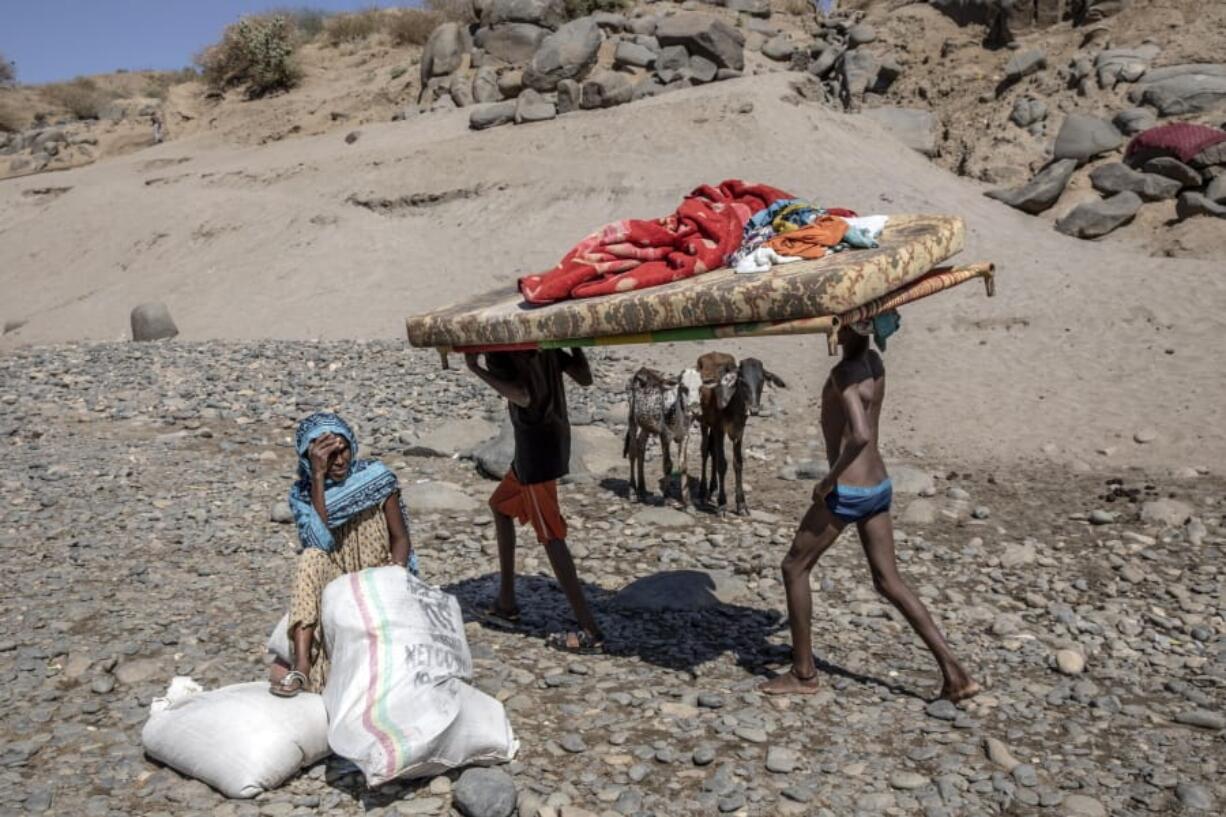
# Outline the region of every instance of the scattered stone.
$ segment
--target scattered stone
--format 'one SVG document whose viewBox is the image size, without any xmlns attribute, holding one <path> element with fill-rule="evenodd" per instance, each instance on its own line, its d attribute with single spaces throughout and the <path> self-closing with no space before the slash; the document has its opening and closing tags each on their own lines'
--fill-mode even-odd
<svg viewBox="0 0 1226 817">
<path fill-rule="evenodd" d="M 787 62 L 791 60 L 793 54 L 796 50 L 796 45 L 788 34 L 778 34 L 765 42 L 761 49 L 762 54 L 770 59 L 781 62 Z"/>
<path fill-rule="evenodd" d="M 1132 108 L 1120 112 L 1113 118 L 1112 122 L 1121 133 L 1129 136 L 1134 135 L 1149 129 L 1157 125 L 1158 121 L 1157 115 L 1150 108 Z"/>
<path fill-rule="evenodd" d="M 1219 108 L 1226 104 L 1226 65 L 1213 66 L 1173 66 L 1148 72 L 1130 96 L 1133 101 L 1156 109 L 1161 117 L 1190 115 Z M 1187 69 L 1186 73 L 1171 73 L 1181 69 Z"/>
<path fill-rule="evenodd" d="M 1110 123 L 1097 118 L 1081 114 L 1069 114 L 1065 119 L 1057 136 L 1054 148 L 1054 158 L 1059 159 L 1076 159 L 1079 163 L 1083 163 L 1096 156 L 1118 149 L 1123 143 L 1123 135 Z"/>
<path fill-rule="evenodd" d="M 1068 817 L 1107 817 L 1108 812 L 1101 802 L 1089 796 L 1076 794 L 1066 795 L 1061 805 L 1062 813 Z"/>
<path fill-rule="evenodd" d="M 1085 659 L 1081 652 L 1071 649 L 1061 649 L 1055 652 L 1055 659 L 1058 670 L 1065 675 L 1079 675 L 1085 670 Z"/>
<path fill-rule="evenodd" d="M 355 143 L 359 139 L 361 135 L 361 131 L 351 131 L 345 136 L 344 141 L 347 144 L 351 145 Z"/>
<path fill-rule="evenodd" d="M 415 514 L 421 514 L 458 511 L 464 512 L 477 510 L 481 504 L 470 496 L 457 484 L 441 481 L 416 483 L 404 491 L 404 500 L 409 511 Z"/>
<path fill-rule="evenodd" d="M 893 772 L 889 778 L 889 783 L 892 788 L 908 791 L 914 790 L 929 785 L 930 780 L 923 775 L 915 772 L 905 770 Z"/>
<path fill-rule="evenodd" d="M 1121 163 L 1111 163 L 1095 168 L 1089 175 L 1094 188 L 1106 196 L 1128 191 L 1138 194 L 1144 201 L 1155 201 L 1174 198 L 1181 187 L 1180 183 L 1163 176 L 1139 172 Z"/>
<path fill-rule="evenodd" d="M 163 302 L 150 302 L 138 306 L 132 310 L 130 318 L 132 337 L 133 341 L 143 342 L 174 338 L 178 335 L 178 330 L 170 314 L 168 307 Z"/>
<path fill-rule="evenodd" d="M 998 739 L 986 737 L 984 743 L 986 753 L 990 761 L 1010 773 L 1021 764 L 1011 753 L 1006 745 Z"/>
<path fill-rule="evenodd" d="M 580 109 L 582 92 L 582 86 L 574 80 L 563 80 L 558 83 L 556 95 L 557 99 L 556 106 L 558 114 L 566 114 Z"/>
<path fill-rule="evenodd" d="M 956 705 L 947 699 L 942 698 L 933 701 L 927 705 L 925 710 L 928 715 L 939 720 L 948 721 L 956 720 L 960 714 L 960 711 Z"/>
<path fill-rule="evenodd" d="M 716 756 L 715 749 L 711 746 L 706 745 L 695 748 L 692 754 L 692 761 L 695 766 L 706 766 L 713 762 Z"/>
<path fill-rule="evenodd" d="M 587 751 L 587 745 L 581 736 L 576 733 L 569 733 L 561 737 L 558 742 L 559 746 L 569 753 L 576 754 Z"/>
<path fill-rule="evenodd" d="M 1017 544 L 1008 544 L 1000 557 L 1000 565 L 1008 570 L 1034 563 L 1037 557 L 1036 547 L 1030 543 Z"/>
<path fill-rule="evenodd" d="M 475 39 L 476 44 L 488 54 L 496 59 L 512 65 L 521 65 L 530 61 L 545 39 L 550 33 L 549 29 L 535 25 L 520 23 L 510 23 L 479 29 Z"/>
<path fill-rule="evenodd" d="M 420 66 L 421 70 L 420 83 L 424 91 L 431 79 L 452 74 L 460 68 L 463 58 L 471 49 L 472 45 L 468 30 L 455 22 L 444 22 L 435 28 L 430 35 L 423 49 Z"/>
<path fill-rule="evenodd" d="M 1064 159 L 1054 161 L 1041 171 L 1028 183 L 1020 187 L 987 191 L 985 195 L 1029 214 L 1036 215 L 1050 209 L 1060 198 L 1077 166 L 1076 159 Z"/>
<path fill-rule="evenodd" d="M 1176 714 L 1174 718 L 1175 722 L 1186 725 L 1208 730 L 1219 730 L 1226 729 L 1226 716 L 1206 710 L 1199 709 Z"/>
<path fill-rule="evenodd" d="M 145 682 L 168 674 L 163 662 L 149 658 L 121 662 L 113 671 L 115 678 L 121 683 L 129 686 Z"/>
<path fill-rule="evenodd" d="M 1083 239 L 1099 238 L 1132 221 L 1144 201 L 1135 193 L 1128 191 L 1114 195 L 1105 200 L 1086 202 L 1079 205 L 1056 222 L 1056 229 L 1064 234 Z"/>
<path fill-rule="evenodd" d="M 498 79 L 498 90 L 502 97 L 509 99 L 515 99 L 522 91 L 523 87 L 523 71 L 518 69 L 513 69 L 499 74 Z"/>
<path fill-rule="evenodd" d="M 584 109 L 595 109 L 612 107 L 630 102 L 634 93 L 634 87 L 629 77 L 622 73 L 599 69 L 581 84 L 580 107 Z"/>
<path fill-rule="evenodd" d="M 475 104 L 483 104 L 497 102 L 503 98 L 499 88 L 497 71 L 489 66 L 481 66 L 474 76 L 472 84 L 472 97 Z"/>
<path fill-rule="evenodd" d="M 778 774 L 790 774 L 795 770 L 798 764 L 798 756 L 793 750 L 777 746 L 772 746 L 768 748 L 765 764 L 768 771 Z"/>
<path fill-rule="evenodd" d="M 920 498 L 909 503 L 899 518 L 900 524 L 907 525 L 925 526 L 935 523 L 937 516 L 937 507 L 931 500 Z"/>
<path fill-rule="evenodd" d="M 294 518 L 292 510 L 287 502 L 283 500 L 274 504 L 270 514 L 270 520 L 275 523 L 282 524 L 288 524 L 293 522 Z"/>
<path fill-rule="evenodd" d="M 1045 120 L 1048 114 L 1048 106 L 1043 100 L 1028 97 L 1020 97 L 1015 102 L 1009 120 L 1020 128 L 1028 128 Z"/>
<path fill-rule="evenodd" d="M 1222 174 L 1217 176 L 1210 182 L 1205 191 L 1205 197 L 1216 203 L 1226 203 L 1226 174 Z"/>
<path fill-rule="evenodd" d="M 617 43 L 614 59 L 614 65 L 618 68 L 632 67 L 643 68 L 650 68 L 654 66 L 657 57 L 657 53 L 646 47 L 633 42 L 623 40 Z"/>
<path fill-rule="evenodd" d="M 1184 502 L 1169 498 L 1163 498 L 1142 503 L 1139 513 L 1140 520 L 1145 523 L 1171 528 L 1181 527 L 1192 517 L 1194 510 L 1192 506 Z"/>
<path fill-rule="evenodd" d="M 1107 511 L 1096 509 L 1090 513 L 1089 518 L 1090 523 L 1094 525 L 1103 525 L 1115 523 L 1116 519 L 1115 514 Z"/>
<path fill-rule="evenodd" d="M 452 804 L 466 817 L 510 817 L 517 805 L 517 793 L 514 781 L 509 775 L 499 769 L 475 767 L 464 771 L 456 782 L 452 796 Z"/>
<path fill-rule="evenodd" d="M 1215 805 L 1215 800 L 1207 788 L 1198 784 L 1186 782 L 1179 782 L 1175 788 L 1176 797 L 1185 808 L 1195 810 L 1212 811 Z"/>
</svg>

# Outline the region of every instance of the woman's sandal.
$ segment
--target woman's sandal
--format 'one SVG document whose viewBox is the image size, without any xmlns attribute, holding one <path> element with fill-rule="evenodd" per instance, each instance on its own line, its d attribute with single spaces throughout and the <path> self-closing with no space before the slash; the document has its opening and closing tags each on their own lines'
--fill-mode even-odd
<svg viewBox="0 0 1226 817">
<path fill-rule="evenodd" d="M 298 671 L 289 671 L 281 680 L 270 685 L 270 692 L 278 697 L 289 698 L 296 696 L 307 687 L 309 682 L 307 676 Z"/>
<path fill-rule="evenodd" d="M 589 655 L 602 654 L 604 650 L 604 639 L 582 630 L 549 634 L 546 639 L 546 646 L 566 653 L 578 655 Z"/>
</svg>

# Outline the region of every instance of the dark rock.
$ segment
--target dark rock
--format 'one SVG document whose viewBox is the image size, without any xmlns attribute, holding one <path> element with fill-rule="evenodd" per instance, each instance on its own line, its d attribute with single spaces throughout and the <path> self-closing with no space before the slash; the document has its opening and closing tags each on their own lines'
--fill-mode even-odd
<svg viewBox="0 0 1226 817">
<path fill-rule="evenodd" d="M 446 22 L 439 25 L 430 35 L 423 49 L 421 60 L 421 84 L 424 89 L 432 78 L 451 74 L 460 67 L 464 55 L 471 49 L 472 45 L 467 29 L 454 22 Z"/>
<path fill-rule="evenodd" d="M 662 47 L 656 62 L 656 70 L 680 71 L 689 67 L 689 55 L 684 46 L 676 45 Z"/>
<path fill-rule="evenodd" d="M 1132 101 L 1155 108 L 1161 116 L 1180 116 L 1212 110 L 1226 105 L 1226 65 L 1190 66 L 1175 66 L 1149 72 L 1130 95 Z"/>
<path fill-rule="evenodd" d="M 512 100 L 495 103 L 475 108 L 470 115 L 470 128 L 476 130 L 485 129 L 514 122 L 516 111 L 516 103 Z M 501 472 L 505 474 L 505 469 Z"/>
<path fill-rule="evenodd" d="M 796 48 L 789 35 L 783 34 L 779 34 L 764 43 L 761 50 L 762 54 L 770 59 L 781 62 L 790 61 Z"/>
<path fill-rule="evenodd" d="M 467 107 L 473 104 L 472 87 L 472 80 L 466 75 L 459 73 L 454 73 L 451 77 L 448 90 L 451 98 L 457 108 Z"/>
<path fill-rule="evenodd" d="M 1128 49 L 1111 49 L 1101 52 L 1095 59 L 1094 66 L 1100 88 L 1111 89 L 1120 82 L 1135 82 L 1145 74 L 1151 61 L 1161 52 L 1161 48 L 1153 43 L 1136 48 Z"/>
<path fill-rule="evenodd" d="M 1179 182 L 1183 188 L 1198 188 L 1202 185 L 1204 180 L 1199 172 L 1173 157 L 1164 156 L 1151 159 L 1145 162 L 1141 169 L 1146 173 L 1161 175 Z"/>
<path fill-rule="evenodd" d="M 589 18 L 581 18 L 565 24 L 544 40 L 524 73 L 524 85 L 542 92 L 553 91 L 562 79 L 577 79 L 583 76 L 595 63 L 603 35 L 594 21 Z"/>
<path fill-rule="evenodd" d="M 892 136 L 914 150 L 930 157 L 937 155 L 939 123 L 936 117 L 931 111 L 920 109 L 887 107 L 864 110 L 863 115 L 875 121 Z"/>
<path fill-rule="evenodd" d="M 581 85 L 573 80 L 563 80 L 558 84 L 556 94 L 557 98 L 556 107 L 559 114 L 569 113 L 580 109 L 581 105 L 582 89 Z"/>
<path fill-rule="evenodd" d="M 725 0 L 724 4 L 726 8 L 732 11 L 747 15 L 753 18 L 769 18 L 772 12 L 770 2 L 770 0 Z"/>
<path fill-rule="evenodd" d="M 601 11 L 591 15 L 594 22 L 603 30 L 607 32 L 618 33 L 630 30 L 630 24 L 628 19 L 623 15 L 611 12 Z"/>
<path fill-rule="evenodd" d="M 662 46 L 681 45 L 691 54 L 705 56 L 718 66 L 739 71 L 744 69 L 744 34 L 719 18 L 703 14 L 682 13 L 663 19 L 656 28 L 656 36 Z"/>
<path fill-rule="evenodd" d="M 1085 239 L 1101 237 L 1130 222 L 1143 204 L 1141 197 L 1132 192 L 1122 192 L 1103 200 L 1087 202 L 1079 205 L 1056 222 L 1056 229 L 1064 234 Z"/>
<path fill-rule="evenodd" d="M 504 98 L 511 99 L 517 97 L 523 88 L 523 71 L 516 69 L 501 73 L 498 77 L 497 83 L 499 92 Z"/>
<path fill-rule="evenodd" d="M 1212 216 L 1220 218 L 1226 218 L 1226 204 L 1220 204 L 1210 199 L 1202 193 L 1193 191 L 1186 191 L 1179 196 L 1176 210 L 1178 218 L 1185 219 L 1201 215 Z"/>
<path fill-rule="evenodd" d="M 877 35 L 875 28 L 869 24 L 865 23 L 854 25 L 847 31 L 848 42 L 853 49 L 876 41 Z"/>
<path fill-rule="evenodd" d="M 881 66 L 875 56 L 866 49 L 855 49 L 845 52 L 842 61 L 843 94 L 845 105 L 854 108 L 867 90 L 876 84 Z"/>
<path fill-rule="evenodd" d="M 624 609 L 648 612 L 675 611 L 694 611 L 714 608 L 731 603 L 741 598 L 746 593 L 744 582 L 734 575 L 722 571 L 680 570 L 653 574 L 634 581 L 618 592 L 612 599 L 613 606 Z"/>
<path fill-rule="evenodd" d="M 172 338 L 178 335 L 178 330 L 171 316 L 167 306 L 161 302 L 150 302 L 138 306 L 132 310 L 130 318 L 132 337 L 133 341 L 151 341 Z"/>
<path fill-rule="evenodd" d="M 1211 201 L 1217 203 L 1226 203 L 1226 175 L 1219 175 L 1212 180 L 1205 190 L 1205 196 Z"/>
<path fill-rule="evenodd" d="M 1181 183 L 1163 176 L 1139 172 L 1121 163 L 1110 163 L 1094 169 L 1089 176 L 1094 188 L 1105 195 L 1111 195 L 1127 191 L 1136 192 L 1144 201 L 1155 201 L 1174 198 L 1181 188 Z"/>
<path fill-rule="evenodd" d="M 1119 148 L 1123 142 L 1123 137 L 1112 124 L 1097 118 L 1080 114 L 1070 114 L 1065 119 L 1057 136 L 1053 156 L 1058 159 L 1073 158 L 1083 163 L 1093 157 Z"/>
<path fill-rule="evenodd" d="M 517 805 L 517 793 L 514 781 L 509 775 L 500 770 L 492 768 L 470 768 L 462 773 L 454 785 L 452 800 L 455 807 L 466 817 L 510 817 Z"/>
<path fill-rule="evenodd" d="M 1185 808 L 1194 810 L 1211 811 L 1214 807 L 1215 801 L 1208 789 L 1198 784 L 1186 782 L 1176 784 L 1175 791 L 1176 797 Z"/>
</svg>

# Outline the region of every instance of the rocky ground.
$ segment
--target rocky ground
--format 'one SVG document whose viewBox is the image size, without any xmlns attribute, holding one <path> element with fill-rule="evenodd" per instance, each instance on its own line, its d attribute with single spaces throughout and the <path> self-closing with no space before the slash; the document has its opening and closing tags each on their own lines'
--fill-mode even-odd
<svg viewBox="0 0 1226 817">
<path fill-rule="evenodd" d="M 1138 471 L 1076 473 L 1016 466 L 980 455 L 959 462 L 895 461 L 899 554 L 904 574 L 926 599 L 986 692 L 961 707 L 929 700 L 939 683 L 932 661 L 901 619 L 875 596 L 854 541 L 831 550 L 814 575 L 816 643 L 826 689 L 808 700 L 770 701 L 753 691 L 760 678 L 783 665 L 788 651 L 777 565 L 822 459 L 815 429 L 780 410 L 752 422 L 747 468 L 752 519 L 630 504 L 615 455 L 627 361 L 609 354 L 595 359 L 599 388 L 571 395 L 574 418 L 594 454 L 563 494 L 580 569 L 611 639 L 609 656 L 575 659 L 547 650 L 542 635 L 566 623 L 566 606 L 535 546 L 521 550 L 524 633 L 467 625 L 480 686 L 505 702 L 523 747 L 509 772 L 522 815 L 649 814 L 1052 814 L 1220 813 L 1226 717 L 1226 594 L 1221 557 L 1226 479 L 1205 469 L 1157 477 Z M 459 595 L 468 614 L 494 590 L 493 535 L 481 502 L 491 487 L 467 458 L 421 456 L 466 449 L 497 425 L 501 407 L 463 371 L 440 372 L 436 357 L 392 343 L 169 344 L 27 346 L 0 359 L 0 442 L 5 454 L 0 540 L 8 566 L 0 629 L 0 813 L 269 815 L 450 813 L 455 776 L 369 790 L 341 763 L 331 760 L 252 802 L 233 802 L 144 758 L 138 737 L 150 704 L 175 674 L 188 674 L 210 688 L 263 676 L 265 635 L 282 612 L 295 555 L 293 528 L 278 521 L 295 460 L 288 441 L 299 416 L 332 407 L 353 421 L 366 448 L 392 464 L 408 491 L 424 576 Z M 702 586 L 639 589 L 618 593 L 627 583 L 664 571 L 688 571 Z M 689 609 L 660 612 L 661 598 Z"/>
</svg>

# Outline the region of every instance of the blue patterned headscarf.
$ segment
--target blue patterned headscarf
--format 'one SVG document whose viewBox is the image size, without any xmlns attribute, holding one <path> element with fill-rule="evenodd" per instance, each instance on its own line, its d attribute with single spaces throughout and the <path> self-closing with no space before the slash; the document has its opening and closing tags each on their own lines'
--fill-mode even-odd
<svg viewBox="0 0 1226 817">
<path fill-rule="evenodd" d="M 398 481 L 394 473 L 379 461 L 371 459 L 357 460 L 358 444 L 352 429 L 341 417 L 331 413 L 316 413 L 300 421 L 295 436 L 295 448 L 298 455 L 298 479 L 290 490 L 289 500 L 302 546 L 332 552 L 336 546 L 332 531 L 342 526 L 367 509 L 381 505 L 389 496 L 399 491 Z M 310 444 L 324 434 L 335 434 L 347 441 L 351 456 L 348 474 L 340 481 L 326 479 L 325 484 L 325 502 L 328 518 L 327 526 L 322 522 L 311 500 L 312 469 L 309 454 Z M 398 507 L 408 530 L 408 515 L 401 496 Z M 417 574 L 416 554 L 411 550 L 408 569 Z"/>
</svg>

